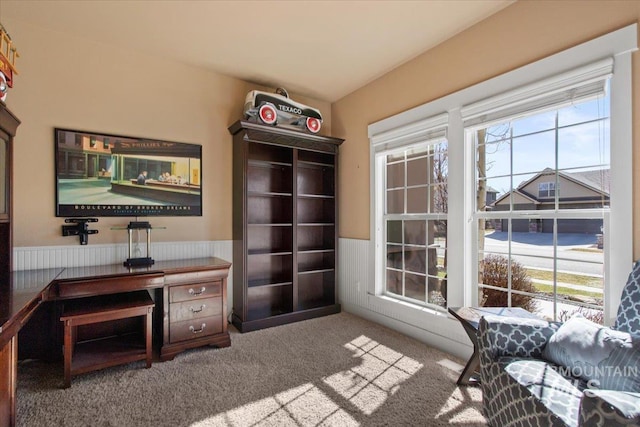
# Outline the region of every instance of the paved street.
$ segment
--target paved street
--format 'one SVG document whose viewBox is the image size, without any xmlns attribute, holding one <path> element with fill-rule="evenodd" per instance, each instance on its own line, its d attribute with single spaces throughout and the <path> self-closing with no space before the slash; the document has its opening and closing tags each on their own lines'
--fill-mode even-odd
<svg viewBox="0 0 640 427">
<path fill-rule="evenodd" d="M 558 271 L 576 274 L 583 274 L 601 277 L 603 273 L 603 252 L 594 252 L 596 244 L 596 234 L 586 234 L 561 233 L 558 237 L 557 251 L 558 263 Z M 553 270 L 553 235 L 549 233 L 537 233 L 513 232 L 512 236 L 511 253 L 513 258 L 527 267 Z M 485 251 L 509 255 L 509 248 L 507 238 L 507 232 L 493 232 L 485 235 Z"/>
</svg>

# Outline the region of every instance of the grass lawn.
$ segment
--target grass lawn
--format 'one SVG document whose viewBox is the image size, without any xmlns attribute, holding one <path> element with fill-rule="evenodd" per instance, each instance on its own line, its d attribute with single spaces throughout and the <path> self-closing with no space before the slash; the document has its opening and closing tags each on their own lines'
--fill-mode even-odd
<svg viewBox="0 0 640 427">
<path fill-rule="evenodd" d="M 598 299 L 602 299 L 603 295 L 602 293 L 588 292 L 580 290 L 558 286 L 557 289 L 557 294 L 561 295 L 591 297 Z M 553 286 L 551 285 L 536 283 L 534 281 L 533 285 L 539 292 L 551 294 L 553 291 Z"/>
<path fill-rule="evenodd" d="M 592 287 L 602 289 L 603 285 L 603 278 L 579 274 L 563 273 L 557 273 L 556 278 L 557 282 L 573 284 Z M 552 271 L 532 269 L 526 269 L 528 276 L 533 279 L 552 281 L 554 279 Z"/>
</svg>

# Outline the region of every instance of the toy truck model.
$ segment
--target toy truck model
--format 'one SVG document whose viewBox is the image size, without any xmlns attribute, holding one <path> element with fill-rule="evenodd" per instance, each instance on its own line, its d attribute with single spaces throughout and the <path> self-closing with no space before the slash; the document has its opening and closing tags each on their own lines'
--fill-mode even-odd
<svg viewBox="0 0 640 427">
<path fill-rule="evenodd" d="M 286 127 L 291 127 L 297 130 L 304 130 L 315 134 L 319 132 L 322 124 L 322 116 L 319 110 L 291 100 L 286 90 L 282 88 L 277 88 L 275 93 L 271 93 L 255 90 L 249 92 L 245 98 L 244 111 L 245 118 L 269 125 L 276 125 Z"/>
</svg>

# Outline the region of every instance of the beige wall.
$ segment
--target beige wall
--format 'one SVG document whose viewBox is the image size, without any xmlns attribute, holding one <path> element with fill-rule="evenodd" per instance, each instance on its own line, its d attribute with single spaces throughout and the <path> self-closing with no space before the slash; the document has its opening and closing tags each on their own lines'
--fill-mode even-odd
<svg viewBox="0 0 640 427">
<path fill-rule="evenodd" d="M 203 144 L 204 217 L 184 219 L 154 218 L 151 224 L 168 228 L 154 234 L 154 241 L 226 240 L 231 238 L 231 140 L 226 127 L 240 117 L 244 95 L 254 86 L 242 81 L 125 49 L 119 49 L 14 21 L 4 22 L 21 54 L 18 75 L 6 103 L 22 121 L 16 140 L 14 179 L 14 246 L 76 245 L 77 240 L 59 235 L 63 220 L 54 216 L 53 126 Z M 340 237 L 369 239 L 369 143 L 366 130 L 369 124 L 461 89 L 640 20 L 640 1 L 526 1 L 522 0 L 332 105 L 293 95 L 294 99 L 318 107 L 326 118 L 322 133 L 346 138 L 340 152 Z M 111 231 L 110 227 L 126 224 L 130 219 L 104 218 L 95 226 L 101 233 L 90 236 L 90 243 L 123 243 L 126 239 L 122 232 Z M 640 241 L 640 172 L 635 167 L 634 178 L 634 241 Z M 634 164 L 640 160 L 640 112 L 634 107 Z M 634 106 L 639 104 L 638 80 L 634 84 Z M 634 70 L 640 69 L 640 58 L 637 52 L 633 58 Z M 634 245 L 634 256 L 640 256 L 640 245 Z"/>
<path fill-rule="evenodd" d="M 369 142 L 367 136 L 367 125 L 522 66 L 640 20 L 640 1 L 529 1 L 521 0 L 502 11 L 333 104 L 332 111 L 334 136 L 345 138 L 340 154 L 340 237 L 369 239 Z M 634 80 L 634 165 L 640 161 L 640 113 L 637 107 L 640 103 L 639 79 Z M 640 242 L 640 168 L 635 167 L 633 180 L 634 192 L 634 242 Z M 634 53 L 633 58 L 634 78 L 640 69 L 640 54 Z M 640 243 L 634 246 L 634 258 L 640 257 Z"/>
<path fill-rule="evenodd" d="M 62 218 L 55 218 L 53 127 L 58 127 L 200 144 L 203 148 L 203 216 L 188 218 L 152 218 L 151 225 L 167 229 L 153 233 L 153 241 L 187 241 L 230 240 L 232 227 L 231 194 L 231 137 L 226 128 L 241 117 L 244 98 L 249 89 L 259 88 L 243 81 L 129 50 L 116 48 L 60 33 L 47 31 L 18 21 L 3 22 L 21 55 L 18 61 L 19 75 L 15 77 L 14 88 L 10 90 L 6 103 L 22 122 L 15 140 L 14 171 L 14 246 L 79 245 L 76 237 L 61 237 Z M 99 234 L 89 236 L 89 244 L 126 243 L 127 237 L 125 231 L 112 231 L 110 227 L 126 225 L 133 217 L 123 218 L 103 218 L 89 228 L 99 230 Z M 330 104 L 292 95 L 293 99 L 319 108 L 326 119 L 322 133 L 330 133 Z"/>
</svg>

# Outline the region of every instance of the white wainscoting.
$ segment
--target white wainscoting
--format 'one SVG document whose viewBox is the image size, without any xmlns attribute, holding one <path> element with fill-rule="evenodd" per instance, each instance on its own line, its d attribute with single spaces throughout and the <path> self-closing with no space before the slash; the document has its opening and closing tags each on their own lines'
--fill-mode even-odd
<svg viewBox="0 0 640 427">
<path fill-rule="evenodd" d="M 79 244 L 72 246 L 13 247 L 13 269 L 17 271 L 46 269 L 51 268 L 80 267 L 115 264 L 121 264 L 129 257 L 128 244 L 111 244 L 99 245 L 91 244 L 84 246 Z M 210 257 L 217 257 L 232 262 L 232 249 L 233 245 L 231 239 L 222 241 L 174 242 L 163 242 L 151 243 L 151 257 L 156 261 Z M 233 276 L 233 265 L 229 274 L 227 291 L 228 299 L 228 312 L 233 306 L 233 294 L 232 290 Z M 142 250 L 146 252 L 146 241 Z"/>
<path fill-rule="evenodd" d="M 338 290 L 339 300 L 344 310 L 381 324 L 417 339 L 439 349 L 463 358 L 468 357 L 472 351 L 470 342 L 459 323 L 450 316 L 441 313 L 436 315 L 430 310 L 402 303 L 390 301 L 374 295 L 370 292 L 374 269 L 371 264 L 369 240 L 340 238 L 338 243 L 339 263 L 339 277 Z M 14 270 L 32 270 L 52 268 L 95 266 L 121 263 L 129 257 L 127 244 L 26 247 L 14 247 Z M 231 240 L 225 241 L 171 242 L 151 243 L 151 257 L 157 261 L 215 256 L 232 262 L 233 245 Z M 230 311 L 233 304 L 232 280 L 233 270 L 232 266 L 228 283 L 228 306 Z"/>
<path fill-rule="evenodd" d="M 471 342 L 458 321 L 446 313 L 438 312 L 414 305 L 375 295 L 371 292 L 374 270 L 370 255 L 370 240 L 339 238 L 339 284 L 338 289 L 340 302 L 344 310 L 368 319 L 410 336 L 427 344 L 464 359 L 468 358 L 472 351 Z"/>
<path fill-rule="evenodd" d="M 14 247 L 13 256 L 13 269 L 17 271 L 49 268 L 80 267 L 115 264 L 123 263 L 129 256 L 127 244 L 117 244 L 92 245 L 24 247 Z M 227 241 L 172 242 L 160 242 L 151 244 L 151 257 L 156 261 L 209 257 L 214 256 L 232 262 L 232 240 Z M 146 250 L 146 244 L 142 251 Z"/>
</svg>

